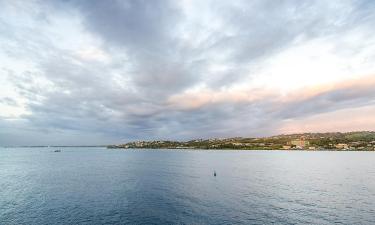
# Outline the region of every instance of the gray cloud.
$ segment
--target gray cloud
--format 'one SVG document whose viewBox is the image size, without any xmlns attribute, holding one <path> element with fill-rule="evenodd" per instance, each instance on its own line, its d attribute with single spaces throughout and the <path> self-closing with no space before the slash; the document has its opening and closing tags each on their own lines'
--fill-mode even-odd
<svg viewBox="0 0 375 225">
<path fill-rule="evenodd" d="M 364 82 L 360 84 L 354 84 L 350 86 L 342 87 L 337 87 L 336 89 L 325 91 L 311 97 L 298 100 L 291 102 L 291 103 L 280 106 L 282 109 L 277 109 L 277 114 L 283 119 L 303 117 L 321 113 L 330 112 L 342 109 L 349 108 L 354 108 L 358 107 L 371 105 L 375 105 L 375 93 L 374 89 L 375 83 L 371 80 L 367 80 L 368 84 Z"/>
<path fill-rule="evenodd" d="M 374 3 L 362 1 L 323 2 L 297 1 L 250 1 L 221 2 L 217 1 L 191 2 L 194 8 L 190 9 L 174 1 L 65 1 L 42 5 L 38 2 L 29 3 L 35 8 L 29 12 L 23 8 L 19 13 L 28 20 L 32 20 L 31 24 L 23 24 L 5 17 L 0 17 L 0 46 L 8 60 L 33 64 L 22 72 L 15 68 L 4 67 L 2 74 L 26 103 L 25 108 L 28 112 L 19 118 L 19 129 L 9 129 L 11 121 L 2 119 L 0 125 L 3 135 L 0 143 L 11 144 L 21 137 L 26 137 L 24 143 L 48 143 L 39 139 L 48 137 L 54 145 L 68 143 L 70 138 L 76 143 L 89 144 L 96 138 L 95 143 L 118 142 L 134 139 L 184 139 L 204 137 L 244 136 L 273 134 L 280 122 L 290 118 L 296 118 L 348 108 L 374 104 L 375 95 L 372 86 L 355 86 L 335 89 L 310 97 L 283 102 L 266 96 L 250 101 L 209 101 L 195 108 L 179 108 L 169 102 L 170 98 L 200 86 L 209 90 L 218 91 L 257 79 L 257 72 L 262 69 L 262 62 L 299 43 L 319 38 L 341 36 L 351 30 L 374 25 L 374 19 L 370 9 L 374 9 Z M 49 28 L 57 21 L 70 21 L 69 15 L 76 15 L 83 32 L 98 40 L 99 47 L 109 59 L 103 61 L 82 58 L 77 52 L 69 48 L 72 43 L 63 45 Z M 5 13 L 13 13 L 21 5 L 2 2 Z M 16 98 L 8 96 L 0 99 L 0 104 L 18 106 Z M 366 43 L 355 47 L 366 48 Z M 75 32 L 70 37 L 75 41 Z M 22 127 L 30 129 L 21 132 Z M 81 139 L 72 137 L 82 135 Z"/>
<path fill-rule="evenodd" d="M 0 99 L 0 103 L 1 103 L 11 106 L 18 106 L 18 104 L 14 99 L 7 97 L 2 98 Z"/>
</svg>

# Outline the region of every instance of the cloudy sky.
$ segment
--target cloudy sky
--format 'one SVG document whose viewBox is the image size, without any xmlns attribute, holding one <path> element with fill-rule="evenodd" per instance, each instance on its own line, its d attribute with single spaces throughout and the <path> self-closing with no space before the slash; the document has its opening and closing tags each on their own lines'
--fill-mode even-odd
<svg viewBox="0 0 375 225">
<path fill-rule="evenodd" d="M 375 1 L 320 0 L 315 1 L 247 0 L 219 1 L 215 0 L 149 1 L 136 0 L 132 1 L 17 1 L 0 0 L 0 145 L 75 144 L 96 144 L 119 143 L 132 140 L 168 139 L 181 140 L 197 138 L 245 136 L 265 136 L 277 134 L 313 131 L 334 131 L 375 130 Z"/>
</svg>

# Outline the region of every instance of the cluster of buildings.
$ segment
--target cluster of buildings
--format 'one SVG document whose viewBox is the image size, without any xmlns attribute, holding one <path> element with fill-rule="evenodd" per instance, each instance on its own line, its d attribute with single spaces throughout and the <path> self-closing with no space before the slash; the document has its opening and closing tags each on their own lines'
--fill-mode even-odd
<svg viewBox="0 0 375 225">
<path fill-rule="evenodd" d="M 290 149 L 303 149 L 310 148 L 312 150 L 316 149 L 315 148 L 311 146 L 308 145 L 310 145 L 309 141 L 304 138 L 306 137 L 302 137 L 299 139 L 295 139 L 288 142 L 287 141 L 287 145 L 285 145 L 284 144 L 283 149 L 287 150 Z"/>
<path fill-rule="evenodd" d="M 288 136 L 283 135 L 266 138 L 240 138 L 206 139 L 208 140 L 198 139 L 185 142 L 173 141 L 137 141 L 119 145 L 108 146 L 108 148 L 162 148 L 185 149 L 227 149 L 250 150 L 258 150 L 262 149 L 267 150 L 274 150 L 278 149 L 289 150 L 322 150 L 326 149 L 347 150 L 360 150 L 375 151 L 375 137 L 361 137 L 368 134 L 367 133 L 361 134 L 362 136 L 357 137 L 350 134 L 346 136 L 339 133 L 327 134 L 317 134 L 298 135 Z"/>
<path fill-rule="evenodd" d="M 348 150 L 375 150 L 375 141 L 371 141 L 369 142 L 353 142 L 338 144 L 337 144 L 333 146 L 337 149 Z"/>
<path fill-rule="evenodd" d="M 300 137 L 302 138 L 292 140 L 287 142 L 287 144 L 282 147 L 284 150 L 299 149 L 313 150 L 322 149 L 326 149 L 349 150 L 375 150 L 375 141 L 368 142 L 358 142 L 340 143 L 336 143 L 336 144 L 332 143 L 328 144 L 328 148 L 327 146 L 323 146 L 311 145 L 309 141 L 304 138 L 306 137 Z"/>
</svg>

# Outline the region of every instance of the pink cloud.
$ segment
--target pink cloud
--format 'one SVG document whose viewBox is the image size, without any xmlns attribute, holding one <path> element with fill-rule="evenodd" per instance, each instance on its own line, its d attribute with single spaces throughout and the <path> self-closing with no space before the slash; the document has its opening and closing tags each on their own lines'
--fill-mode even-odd
<svg viewBox="0 0 375 225">
<path fill-rule="evenodd" d="M 375 130 L 375 106 L 366 106 L 353 109 L 344 109 L 332 112 L 325 113 L 311 116 L 306 118 L 294 119 L 285 120 L 280 124 L 279 133 L 290 133 L 313 132 L 335 132 L 337 131 L 344 132 L 360 130 Z"/>
</svg>

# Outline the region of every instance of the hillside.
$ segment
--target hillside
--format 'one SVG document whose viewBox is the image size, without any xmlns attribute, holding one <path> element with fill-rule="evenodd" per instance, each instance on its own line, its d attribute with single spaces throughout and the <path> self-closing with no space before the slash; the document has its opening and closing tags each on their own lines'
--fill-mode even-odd
<svg viewBox="0 0 375 225">
<path fill-rule="evenodd" d="M 375 146 L 375 132 L 371 131 L 360 131 L 356 132 L 351 132 L 343 133 L 339 132 L 323 133 L 312 133 L 290 134 L 259 138 L 245 138 L 241 137 L 229 138 L 199 139 L 187 141 L 141 141 L 131 142 L 124 144 L 107 146 L 109 148 L 142 148 L 147 149 L 164 148 L 183 149 L 187 148 L 192 149 L 224 149 L 263 150 L 296 149 L 319 150 L 329 149 L 346 150 L 374 150 Z"/>
</svg>

